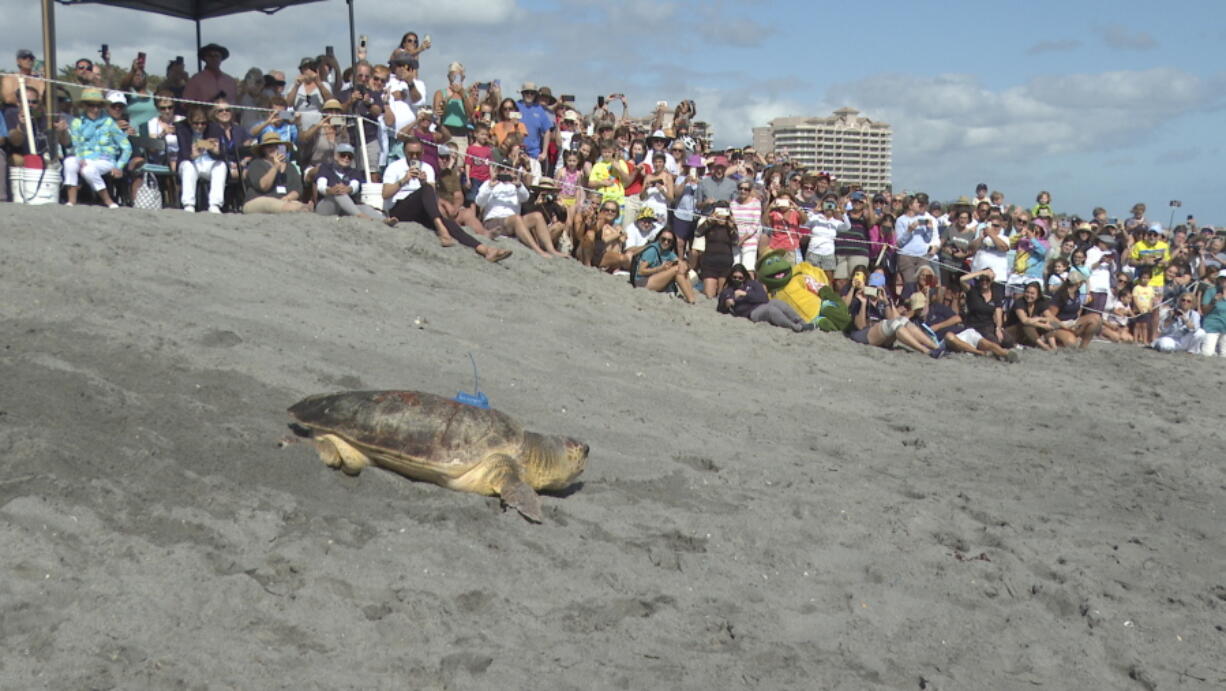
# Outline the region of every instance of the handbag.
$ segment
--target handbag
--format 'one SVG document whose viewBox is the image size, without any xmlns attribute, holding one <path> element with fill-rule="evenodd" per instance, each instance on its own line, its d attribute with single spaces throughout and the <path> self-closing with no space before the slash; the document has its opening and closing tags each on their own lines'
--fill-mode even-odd
<svg viewBox="0 0 1226 691">
<path fill-rule="evenodd" d="M 133 207 L 137 209 L 152 210 L 161 210 L 163 206 L 163 198 L 157 176 L 150 172 L 144 172 L 143 177 L 143 183 L 137 191 L 133 200 Z"/>
</svg>

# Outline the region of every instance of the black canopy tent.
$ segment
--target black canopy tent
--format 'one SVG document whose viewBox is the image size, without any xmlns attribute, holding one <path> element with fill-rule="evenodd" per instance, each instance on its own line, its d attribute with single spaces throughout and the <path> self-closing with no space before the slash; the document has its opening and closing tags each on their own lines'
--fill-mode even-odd
<svg viewBox="0 0 1226 691">
<path fill-rule="evenodd" d="M 317 0 L 54 0 L 65 6 L 88 4 L 100 4 L 156 13 L 194 21 L 196 26 L 196 44 L 198 53 L 201 46 L 201 20 L 252 11 L 272 14 L 287 7 L 321 1 Z M 43 0 L 44 40 L 49 74 L 54 74 L 54 30 L 53 3 L 49 0 Z M 351 64 L 356 63 L 356 44 L 355 40 L 353 0 L 346 0 L 348 7 L 351 50 Z"/>
</svg>

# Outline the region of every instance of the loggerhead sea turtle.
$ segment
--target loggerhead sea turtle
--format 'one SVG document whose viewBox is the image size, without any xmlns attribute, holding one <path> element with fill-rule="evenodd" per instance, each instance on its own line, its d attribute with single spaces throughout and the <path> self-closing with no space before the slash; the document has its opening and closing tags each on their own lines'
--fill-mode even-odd
<svg viewBox="0 0 1226 691">
<path fill-rule="evenodd" d="M 590 446 L 574 439 L 525 431 L 510 416 L 492 409 L 469 406 L 438 395 L 412 391 L 355 391 L 309 396 L 287 409 L 298 425 L 290 425 L 298 435 L 310 437 L 324 463 L 354 476 L 371 463 L 413 479 L 429 482 L 455 490 L 500 496 L 505 506 L 513 507 L 529 520 L 540 522 L 544 518 L 537 490 L 563 490 L 584 470 Z"/>
</svg>

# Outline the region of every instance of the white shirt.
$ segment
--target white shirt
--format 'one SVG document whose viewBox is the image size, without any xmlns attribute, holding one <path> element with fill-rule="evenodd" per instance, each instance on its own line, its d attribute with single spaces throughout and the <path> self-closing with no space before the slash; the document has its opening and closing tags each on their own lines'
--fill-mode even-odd
<svg viewBox="0 0 1226 691">
<path fill-rule="evenodd" d="M 810 242 L 808 250 L 808 254 L 812 256 L 832 256 L 835 252 L 835 238 L 838 232 L 850 230 L 850 224 L 845 216 L 837 216 L 833 218 L 828 218 L 821 214 L 814 214 L 806 225 L 810 228 Z"/>
<path fill-rule="evenodd" d="M 394 120 L 392 127 L 392 137 L 406 127 L 410 126 L 415 120 L 414 110 L 407 102 L 395 100 L 388 104 L 389 111 L 393 114 Z"/>
<path fill-rule="evenodd" d="M 1090 274 L 1087 284 L 1088 291 L 1092 293 L 1111 293 L 1113 267 L 1109 261 L 1101 267 L 1095 269 L 1095 265 L 1109 252 L 1099 248 L 1097 244 L 1086 251 L 1086 267 L 1090 269 Z"/>
<path fill-rule="evenodd" d="M 474 202 L 483 209 L 483 220 L 490 220 L 504 218 L 520 213 L 521 204 L 527 201 L 529 197 L 529 190 L 521 184 L 510 182 L 500 182 L 495 179 L 491 179 L 482 184 Z"/>
<path fill-rule="evenodd" d="M 994 242 L 985 234 L 982 224 L 978 230 L 976 238 L 981 240 L 980 248 L 972 258 L 971 271 L 975 272 L 990 268 L 996 276 L 996 280 L 1003 281 L 1009 274 L 1008 250 L 1000 250 Z M 1003 240 L 1003 233 L 999 236 Z"/>
<path fill-rule="evenodd" d="M 383 174 L 383 180 L 387 183 L 399 181 L 409 172 L 409 160 L 405 158 L 400 158 L 388 165 Z M 384 209 L 389 209 L 397 202 L 421 188 L 422 182 L 419 178 L 414 178 L 405 183 L 393 197 L 384 201 Z M 432 166 L 420 161 L 421 168 L 425 175 L 425 183 L 434 184 L 435 180 L 435 172 Z"/>
<path fill-rule="evenodd" d="M 420 95 L 419 99 L 415 101 L 408 101 L 411 97 L 409 87 L 409 83 L 398 78 L 393 74 L 388 77 L 385 90 L 388 95 L 388 102 L 399 100 L 390 94 L 400 91 L 404 93 L 405 100 L 415 109 L 427 104 L 426 88 L 423 80 L 419 79 L 412 80 L 414 87 Z"/>
</svg>

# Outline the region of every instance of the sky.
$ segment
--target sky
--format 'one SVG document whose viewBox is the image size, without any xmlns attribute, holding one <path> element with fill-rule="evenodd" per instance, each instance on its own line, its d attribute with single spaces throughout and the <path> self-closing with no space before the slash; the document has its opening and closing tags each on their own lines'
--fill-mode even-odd
<svg viewBox="0 0 1226 691">
<path fill-rule="evenodd" d="M 1176 223 L 1193 213 L 1199 222 L 1226 225 L 1222 167 L 1226 62 L 1217 57 L 1226 46 L 1226 2 L 1152 2 L 1119 1 L 927 2 L 882 0 L 843 11 L 839 3 L 757 0 L 571 0 L 448 0 L 431 3 L 401 0 L 354 0 L 357 33 L 370 36 L 371 55 L 385 60 L 405 30 L 431 35 L 434 47 L 423 55 L 423 76 L 431 90 L 443 82 L 449 62 L 464 62 L 470 81 L 502 80 L 504 87 L 528 80 L 577 97 L 582 109 L 591 110 L 597 94 L 626 93 L 633 115 L 644 115 L 659 101 L 695 100 L 699 119 L 713 123 L 717 146 L 749 144 L 752 129 L 777 116 L 824 115 L 846 105 L 894 127 L 894 190 L 926 191 L 939 200 L 972 194 L 978 181 L 1005 192 L 1007 201 L 1030 204 L 1040 190 L 1051 191 L 1057 211 L 1087 215 L 1097 205 L 1120 217 L 1138 200 L 1149 205 L 1151 220 L 1169 221 L 1169 200 L 1180 200 Z M 250 13 L 203 22 L 203 42 L 221 42 L 233 53 L 223 68 L 240 79 L 250 66 L 293 70 L 299 59 L 333 45 L 339 55 L 348 55 L 347 4 L 342 0 L 326 0 L 268 15 Z M 114 62 L 128 64 L 143 49 L 154 69 L 194 49 L 193 23 L 120 8 L 56 5 L 60 64 L 85 56 L 96 58 L 100 43 L 110 44 Z M 0 0 L 0 10 L 14 31 L 0 32 L 0 65 L 10 69 L 17 48 L 30 48 L 42 57 L 39 3 L 32 0 Z"/>
</svg>

